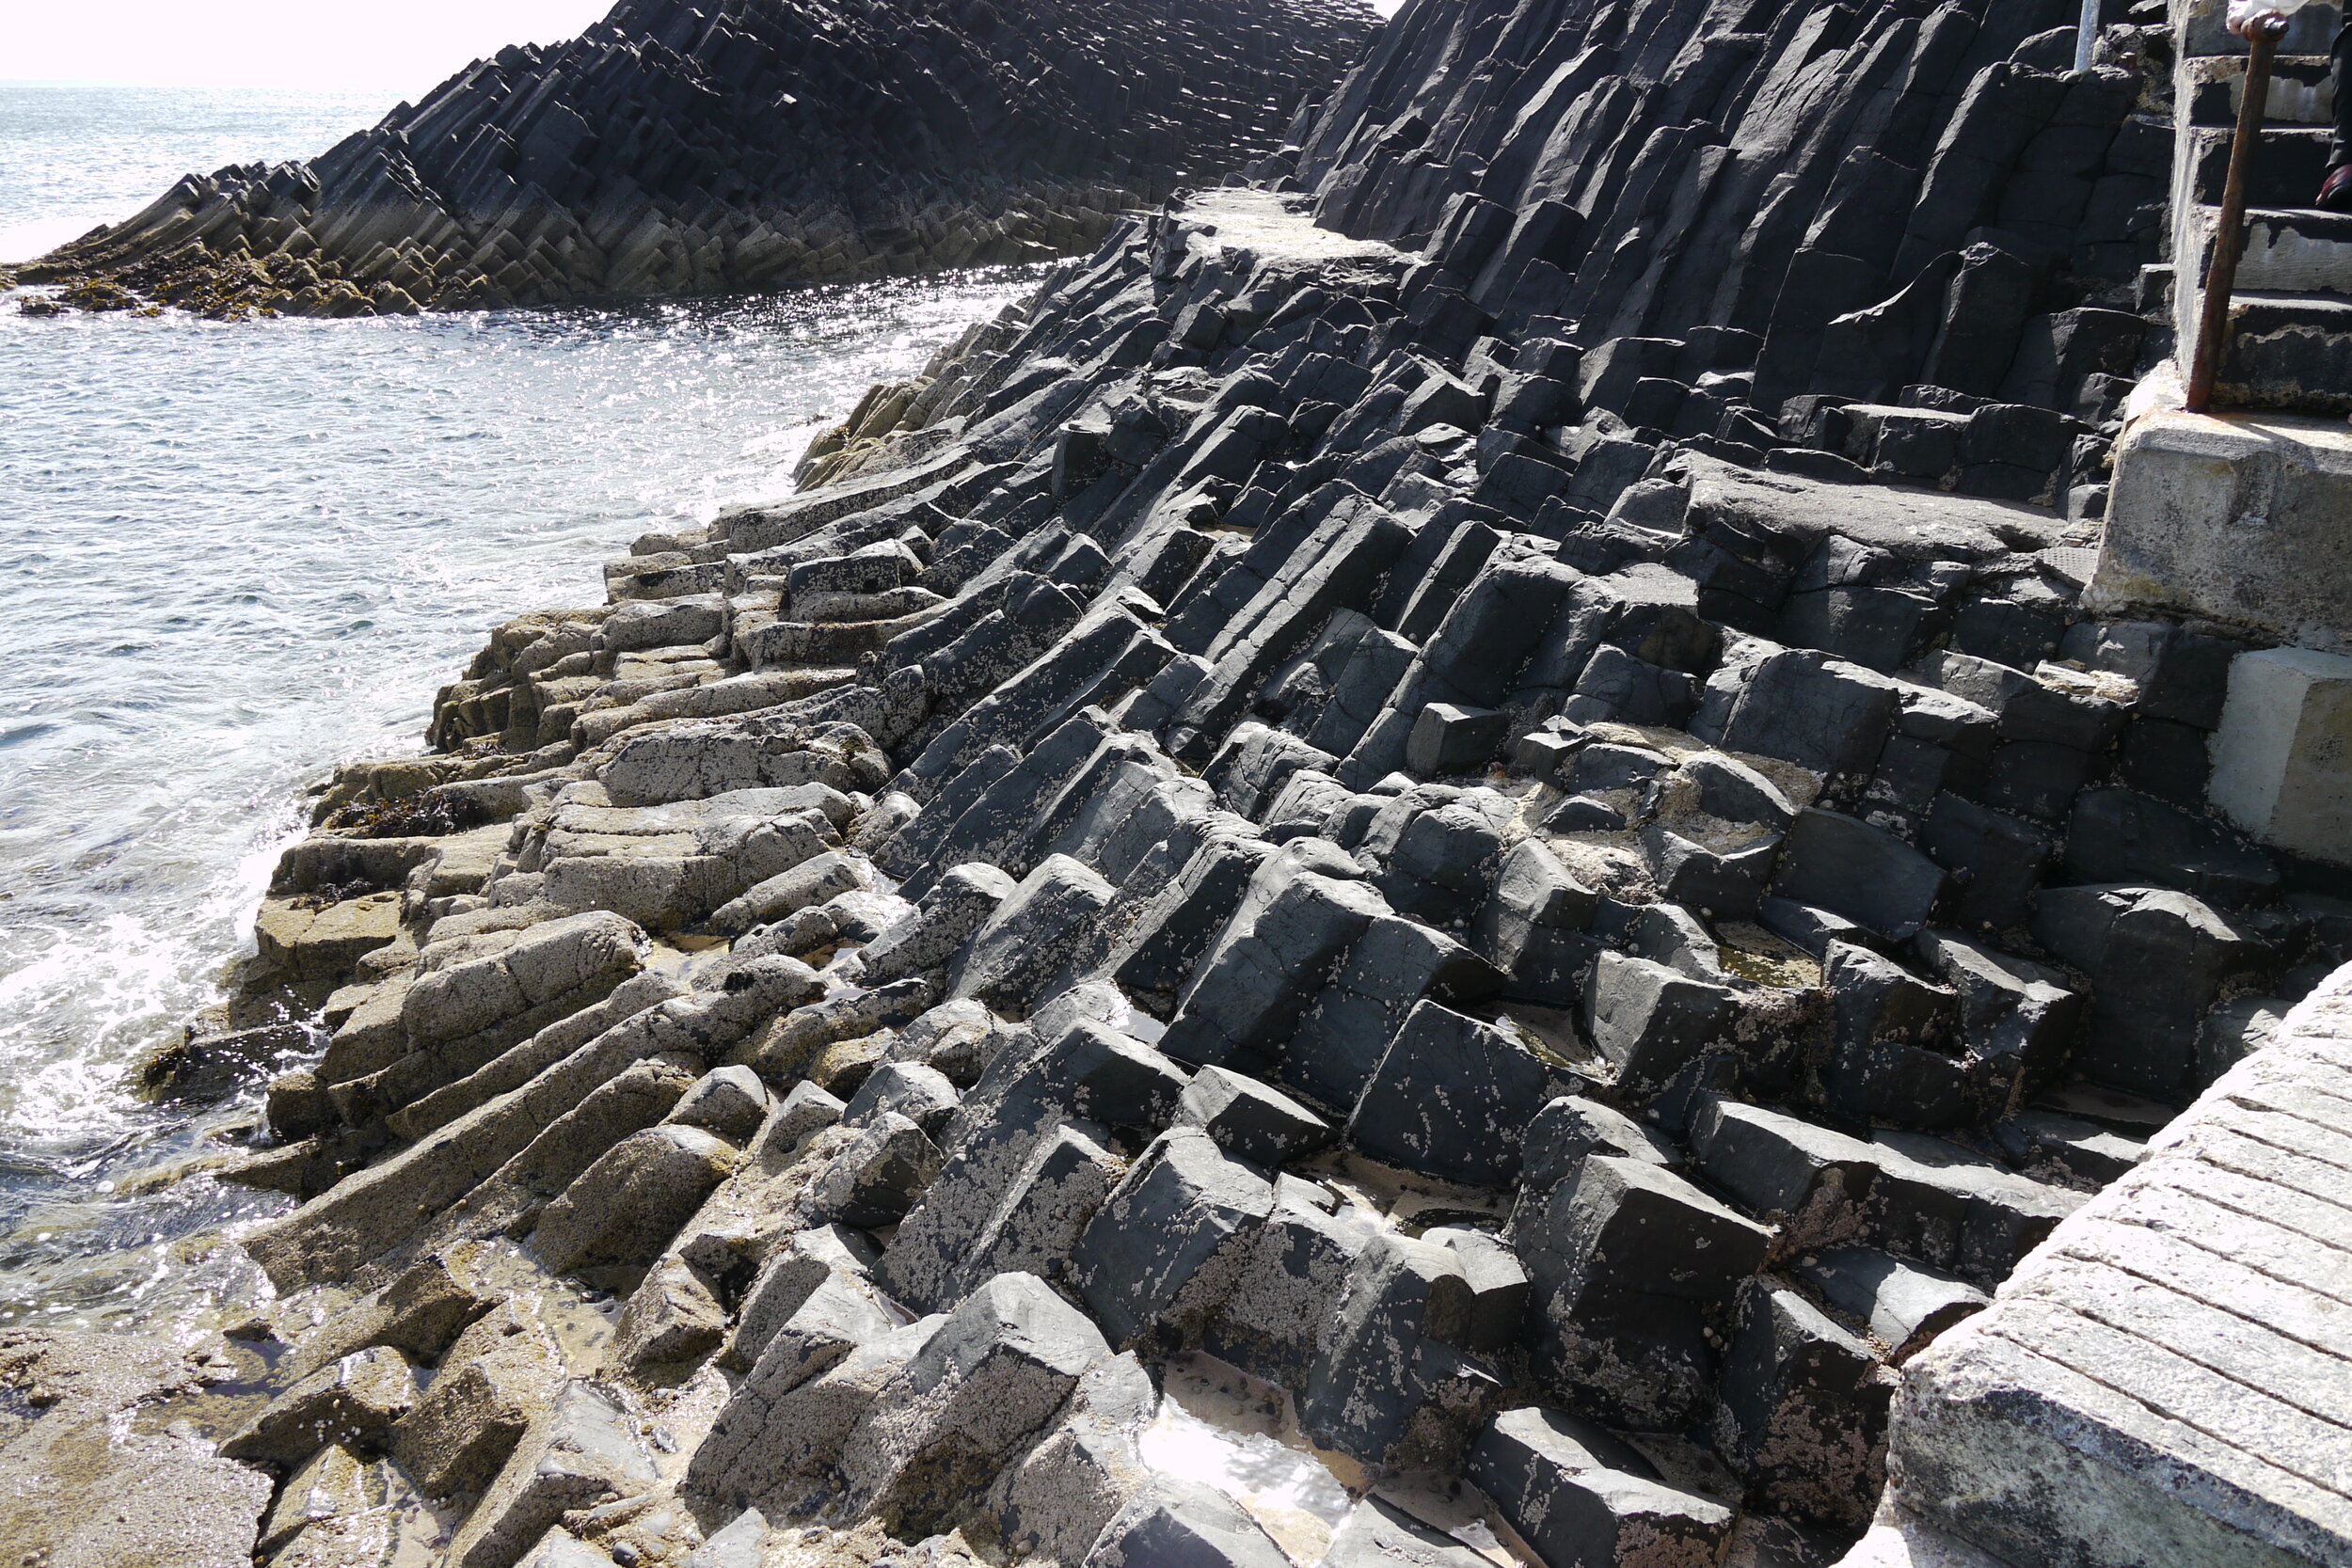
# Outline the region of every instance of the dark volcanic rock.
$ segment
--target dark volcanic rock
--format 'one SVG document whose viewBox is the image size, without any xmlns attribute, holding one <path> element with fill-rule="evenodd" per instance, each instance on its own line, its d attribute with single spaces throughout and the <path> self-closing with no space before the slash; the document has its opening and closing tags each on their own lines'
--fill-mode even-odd
<svg viewBox="0 0 2352 1568">
<path fill-rule="evenodd" d="M 117 309 L 141 296 L 212 313 L 365 314 L 537 304 L 581 296 L 692 294 L 1033 260 L 1091 246 L 1119 214 L 1270 150 L 1302 97 L 1323 95 L 1361 51 L 1376 20 L 1355 0 L 1099 0 L 1078 7 L 1049 0 L 732 0 L 695 8 L 679 0 L 628 0 L 571 42 L 505 48 L 311 161 L 190 174 L 140 214 L 77 241 L 20 272 L 19 282 L 67 281 L 69 300 Z"/>
<path fill-rule="evenodd" d="M 1289 1394 L 1304 1435 L 1367 1470 L 1468 1479 L 1549 1563 L 1828 1562 L 1874 1513 L 1896 1368 L 1985 1299 L 2352 944 L 2352 911 L 2209 816 L 2197 767 L 2234 645 L 2199 630 L 2103 619 L 2078 596 L 2093 529 L 2047 506 L 2104 458 L 2072 383 L 2129 373 L 2136 190 L 2162 200 L 2147 132 L 2165 83 L 2111 64 L 2060 76 L 2063 0 L 1714 10 L 1667 0 L 1413 0 L 1362 69 L 1238 182 L 1137 219 L 815 445 L 798 493 L 642 540 L 606 573 L 612 605 L 514 622 L 436 705 L 435 758 L 349 769 L 329 799 L 398 806 L 410 838 L 319 836 L 289 854 L 262 921 L 266 953 L 318 990 L 325 1054 L 272 1086 L 287 1144 L 248 1154 L 239 1179 L 319 1195 L 245 1239 L 295 1313 L 336 1306 L 304 1368 L 382 1345 L 438 1361 L 404 1431 L 438 1434 L 455 1388 L 513 1385 L 514 1418 L 426 1457 L 443 1484 L 524 1480 L 531 1341 L 481 1356 L 503 1304 L 453 1344 L 368 1327 L 407 1278 L 536 1224 L 517 1300 L 645 1270 L 593 1376 L 659 1412 L 655 1368 L 712 1355 L 743 1378 L 685 1468 L 697 1511 L 928 1530 L 968 1522 L 1068 1563 L 1274 1562 L 1245 1499 L 1153 1482 L 1140 1434 L 1214 1355 Z M 605 995 L 529 932 L 593 909 L 644 922 L 644 971 Z M 1455 1555 L 1368 1500 L 1328 1561 Z M 663 1510 L 566 1513 L 617 1560 Z M 747 1138 L 712 1118 L 727 1095 L 768 1117 Z M 380 1108 L 433 1063 L 429 1099 Z"/>
</svg>

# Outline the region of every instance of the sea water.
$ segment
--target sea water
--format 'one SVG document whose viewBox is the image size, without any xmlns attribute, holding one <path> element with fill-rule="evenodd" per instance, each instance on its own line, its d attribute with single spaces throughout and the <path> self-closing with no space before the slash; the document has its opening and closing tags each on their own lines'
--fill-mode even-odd
<svg viewBox="0 0 2352 1568">
<path fill-rule="evenodd" d="M 176 315 L 24 317 L 0 299 L 0 1326 L 196 1326 L 259 1288 L 230 1236 L 288 1203 L 207 1176 L 255 1114 L 253 1093 L 208 1108 L 151 1103 L 134 1091 L 136 1069 L 218 994 L 222 968 L 242 950 L 276 854 L 303 830 L 302 793 L 344 761 L 418 752 L 435 688 L 457 675 L 493 625 L 533 609 L 601 603 L 600 564 L 642 532 L 706 519 L 724 501 L 784 492 L 800 451 L 874 381 L 912 374 L 943 343 L 1035 285 L 1027 273 L 1000 272 L 708 302 L 327 322 L 207 323 Z M 341 98 L 0 84 L 0 231 L 64 237 L 136 210 L 190 167 L 310 153 L 389 106 Z"/>
<path fill-rule="evenodd" d="M 309 155 L 381 119 L 389 105 L 382 95 L 180 87 L 131 87 L 90 82 L 0 82 L 0 264 L 31 259 L 103 225 L 127 217 L 161 196 L 182 176 L 257 160 L 276 161 Z"/>
</svg>

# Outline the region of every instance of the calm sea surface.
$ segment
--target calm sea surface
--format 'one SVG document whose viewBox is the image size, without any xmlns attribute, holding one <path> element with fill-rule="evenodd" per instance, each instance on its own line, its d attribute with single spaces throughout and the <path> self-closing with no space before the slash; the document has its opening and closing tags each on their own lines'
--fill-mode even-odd
<svg viewBox="0 0 2352 1568">
<path fill-rule="evenodd" d="M 0 1324 L 191 1323 L 254 1289 L 253 1272 L 217 1236 L 284 1203 L 194 1175 L 251 1101 L 191 1112 L 143 1103 L 127 1086 L 135 1068 L 217 994 L 220 969 L 242 949 L 275 854 L 299 831 L 298 794 L 343 761 L 417 752 L 434 688 L 455 674 L 494 624 L 534 608 L 600 602 L 599 563 L 640 531 L 708 516 L 723 501 L 781 492 L 804 441 L 876 379 L 908 374 L 954 334 L 1026 290 L 1028 277 L 1000 273 L 689 305 L 323 323 L 22 316 L 0 308 Z M 136 210 L 187 169 L 312 153 L 389 105 L 343 98 L 0 83 L 0 236 L 37 234 L 32 251 Z"/>
</svg>

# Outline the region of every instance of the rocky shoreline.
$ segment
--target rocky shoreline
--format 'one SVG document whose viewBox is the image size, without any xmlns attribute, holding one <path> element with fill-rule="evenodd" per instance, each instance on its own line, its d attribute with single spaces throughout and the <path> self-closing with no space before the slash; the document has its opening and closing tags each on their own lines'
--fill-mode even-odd
<svg viewBox="0 0 2352 1568">
<path fill-rule="evenodd" d="M 2162 626 L 2057 622 L 2034 673 L 1949 645 L 1894 678 L 1833 653 L 1723 627 L 1671 560 L 1572 567 L 1558 538 L 1435 517 L 1476 477 L 1475 438 L 1438 411 L 1510 404 L 1527 372 L 1388 387 L 1316 343 L 1393 306 L 1412 258 L 1312 228 L 1278 195 L 1232 191 L 1128 230 L 936 366 L 934 418 L 851 479 L 640 545 L 609 572 L 611 604 L 513 623 L 436 705 L 437 757 L 346 770 L 278 874 L 239 1022 L 283 1008 L 331 1031 L 324 1056 L 270 1085 L 271 1133 L 234 1175 L 306 1199 L 244 1241 L 281 1295 L 242 1331 L 275 1393 L 219 1449 L 290 1478 L 261 1534 L 276 1563 L 356 1560 L 406 1528 L 448 1563 L 727 1561 L 744 1540 L 858 1558 L 893 1533 L 923 1553 L 1117 1562 L 1122 1541 L 1210 1540 L 1234 1562 L 1279 1560 L 1236 1503 L 1140 1459 L 1167 1357 L 1206 1350 L 1294 1413 L 1295 1441 L 1359 1486 L 1465 1477 L 1547 1561 L 1598 1530 L 1667 1529 L 1696 1560 L 1824 1561 L 1869 1518 L 1881 1481 L 1891 1369 L 1973 1307 L 2184 1098 L 2249 1048 L 2341 942 L 2339 905 L 2287 890 L 2280 865 L 2177 808 L 2108 784 L 2025 817 L 1943 790 L 1906 835 L 1885 802 L 1928 749 L 1994 780 L 2212 707 L 2210 636 Z M 2009 603 L 2079 535 L 2051 512 L 1772 474 L 1667 447 L 1612 502 L 1616 539 L 1778 538 L 1793 555 L 1902 547 L 1976 604 Z M 1232 521 L 1306 385 L 1391 427 L 1253 530 Z M 1401 1531 L 1444 1561 L 1473 1560 L 1374 1495 L 1343 1538 Z M 2037 873 L 1991 832 L 2065 839 Z M 1958 618 L 2010 637 L 2016 614 Z"/>
<path fill-rule="evenodd" d="M 1356 61 L 1377 22 L 1357 0 L 1097 0 L 1078 15 L 1050 0 L 951 7 L 907 0 L 688 7 L 679 0 L 626 0 L 576 40 L 501 50 L 313 160 L 189 175 L 140 214 L 15 270 L 15 283 L 56 286 L 29 308 L 332 317 L 545 305 L 584 299 L 706 294 L 1042 260 L 1090 249 L 1120 215 L 1272 150 L 1302 96 L 1324 91 Z"/>
<path fill-rule="evenodd" d="M 812 449 L 797 494 L 637 544 L 606 570 L 607 604 L 515 620 L 436 701 L 429 758 L 344 769 L 278 870 L 229 1032 L 193 1043 L 199 1058 L 273 1060 L 311 1026 L 326 1043 L 268 1085 L 268 1127 L 231 1175 L 301 1201 L 241 1240 L 278 1293 L 221 1340 L 53 1405 L 86 1423 L 135 1403 L 179 1476 L 235 1475 L 182 1565 L 941 1563 L 1828 1565 L 1877 1512 L 1901 1373 L 2352 953 L 2344 873 L 2246 841 L 2208 810 L 2204 755 L 2246 629 L 2085 610 L 2111 418 L 2162 331 L 2123 308 L 2150 262 L 2113 208 L 2148 184 L 2152 29 L 2111 29 L 2093 72 L 2054 71 L 2046 7 L 1786 14 L 1727 35 L 1675 9 L 1410 3 L 1360 70 L 1244 183 L 1133 220 Z M 1345 1502 L 1327 1518 L 1170 1465 L 1154 1435 L 1198 1380 Z M 66 1568 L 118 1490 L 137 1454 L 32 1504 L 18 1532 Z M 87 1365 L 87 1342 L 0 1336 L 20 1385 Z"/>
</svg>

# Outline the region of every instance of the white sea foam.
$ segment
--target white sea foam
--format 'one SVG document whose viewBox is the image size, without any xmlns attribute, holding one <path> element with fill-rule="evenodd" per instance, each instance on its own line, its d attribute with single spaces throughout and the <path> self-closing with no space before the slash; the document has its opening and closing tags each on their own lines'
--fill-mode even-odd
<svg viewBox="0 0 2352 1568">
<path fill-rule="evenodd" d="M 346 759 L 416 752 L 435 688 L 458 674 L 493 624 L 533 609 L 601 600 L 600 563 L 640 532 L 708 517 L 725 499 L 781 489 L 804 442 L 875 380 L 910 374 L 946 340 L 1032 286 L 1027 276 L 995 274 L 643 309 L 224 325 L 177 318 L 24 318 L 0 303 L 0 617 L 9 647 L 0 691 L 0 1322 L 151 1319 L 221 1285 L 220 1264 L 197 1262 L 183 1238 L 267 1212 L 283 1201 L 197 1179 L 156 1186 L 132 1177 L 220 1152 L 213 1135 L 251 1115 L 252 1100 L 196 1116 L 141 1102 L 127 1086 L 136 1066 L 215 996 L 220 970 L 241 949 L 275 855 L 301 828 L 300 792 Z M 17 96 L 0 87 L 0 142 L 17 145 L 5 119 Z"/>
</svg>

